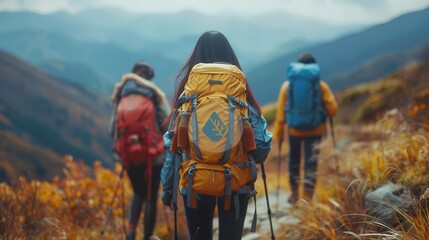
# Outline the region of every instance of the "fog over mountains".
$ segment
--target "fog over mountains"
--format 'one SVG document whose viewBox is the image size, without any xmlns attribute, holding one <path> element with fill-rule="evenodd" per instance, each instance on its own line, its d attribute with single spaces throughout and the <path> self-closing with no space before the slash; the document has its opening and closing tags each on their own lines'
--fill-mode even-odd
<svg viewBox="0 0 429 240">
<path fill-rule="evenodd" d="M 199 35 L 208 30 L 219 30 L 227 36 L 236 51 L 245 72 L 271 58 L 309 44 L 334 39 L 340 36 L 363 28 L 363 26 L 334 26 L 315 19 L 306 18 L 279 11 L 268 14 L 250 17 L 228 16 L 207 16 L 196 12 L 186 11 L 170 14 L 150 14 L 140 15 L 111 9 L 85 11 L 74 15 L 64 12 L 43 15 L 29 12 L 0 12 L 0 49 L 23 58 L 60 78 L 76 82 L 98 91 L 109 92 L 113 84 L 123 72 L 127 72 L 135 61 L 145 59 L 154 65 L 156 72 L 155 81 L 171 93 L 175 85 L 172 80 L 191 52 Z M 78 66 L 85 67 L 80 72 L 76 67 Z M 70 75 L 70 69 L 76 69 L 74 74 Z"/>
</svg>

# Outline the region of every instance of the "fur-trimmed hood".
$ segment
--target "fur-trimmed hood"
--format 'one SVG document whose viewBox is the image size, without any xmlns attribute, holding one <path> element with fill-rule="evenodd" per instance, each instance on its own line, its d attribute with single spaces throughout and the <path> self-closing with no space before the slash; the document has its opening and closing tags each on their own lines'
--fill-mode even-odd
<svg viewBox="0 0 429 240">
<path fill-rule="evenodd" d="M 149 89 L 152 90 L 157 97 L 156 97 L 158 105 L 161 111 L 167 116 L 170 114 L 171 108 L 169 103 L 165 94 L 156 84 L 151 81 L 145 79 L 138 75 L 134 73 L 129 73 L 122 75 L 121 80 L 117 83 L 115 85 L 114 90 L 112 96 L 112 101 L 116 103 L 118 101 L 121 89 L 126 82 L 126 81 L 131 80 L 135 82 L 138 85 Z"/>
</svg>

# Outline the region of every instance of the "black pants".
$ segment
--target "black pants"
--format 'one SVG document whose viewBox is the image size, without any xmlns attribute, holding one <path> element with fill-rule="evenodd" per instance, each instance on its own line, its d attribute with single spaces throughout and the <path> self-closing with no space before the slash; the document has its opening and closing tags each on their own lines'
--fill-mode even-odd
<svg viewBox="0 0 429 240">
<path fill-rule="evenodd" d="M 144 239 L 148 239 L 152 234 L 155 226 L 157 209 L 158 190 L 160 181 L 160 173 L 163 165 L 157 165 L 153 166 L 152 175 L 151 192 L 151 196 L 149 202 L 147 198 L 148 190 L 148 180 L 145 173 L 147 170 L 147 165 L 136 165 L 128 167 L 127 171 L 133 190 L 133 196 L 131 200 L 128 217 L 129 219 L 129 224 L 131 225 L 137 226 L 142 208 L 143 206 L 143 202 L 145 202 L 144 219 Z"/>
<path fill-rule="evenodd" d="M 185 210 L 188 226 L 188 232 L 189 234 L 188 239 L 193 240 L 209 240 L 213 239 L 213 219 L 215 206 L 217 205 L 219 222 L 219 240 L 232 240 L 241 239 L 243 230 L 244 222 L 246 215 L 248 203 L 248 199 L 246 194 L 238 194 L 239 206 L 239 218 L 235 219 L 236 210 L 232 202 L 229 211 L 224 211 L 224 197 L 219 197 L 200 195 L 201 199 L 197 200 L 197 209 L 189 208 L 186 204 L 186 195 L 183 195 Z"/>
<path fill-rule="evenodd" d="M 304 191 L 311 196 L 306 196 L 311 199 L 314 192 L 314 189 L 316 182 L 318 159 L 320 150 L 314 146 L 321 142 L 321 136 L 311 137 L 297 137 L 289 136 L 290 151 L 289 160 L 289 165 L 290 183 L 292 190 L 292 194 L 297 193 L 298 187 L 299 185 L 300 171 L 301 148 L 303 145 L 304 151 Z"/>
</svg>

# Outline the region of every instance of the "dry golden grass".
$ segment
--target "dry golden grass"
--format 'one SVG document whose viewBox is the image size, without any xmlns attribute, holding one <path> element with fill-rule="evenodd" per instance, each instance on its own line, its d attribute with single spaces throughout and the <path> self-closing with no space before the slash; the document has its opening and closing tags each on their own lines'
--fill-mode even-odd
<svg viewBox="0 0 429 240">
<path fill-rule="evenodd" d="M 397 111 L 390 111 L 377 124 L 353 126 L 338 125 L 335 130 L 337 145 L 334 150 L 331 135 L 321 142 L 321 152 L 315 198 L 309 202 L 301 200 L 288 214 L 298 220 L 300 224 L 284 224 L 275 235 L 280 239 L 429 239 L 429 218 L 428 197 L 420 197 L 429 185 L 429 132 L 424 129 L 417 129 L 409 125 Z M 62 178 L 56 178 L 52 181 L 29 181 L 24 178 L 12 186 L 0 183 L 0 239 L 88 239 L 98 239 L 117 184 L 120 168 L 118 164 L 114 170 L 105 169 L 98 162 L 90 169 L 69 156 L 65 159 L 66 167 Z M 411 209 L 407 211 L 397 210 L 402 222 L 397 226 L 389 226 L 373 219 L 365 213 L 364 204 L 365 193 L 389 181 L 402 184 L 408 187 L 416 199 Z M 119 189 L 116 200 L 112 206 L 113 213 L 104 235 L 104 239 L 122 239 L 124 235 L 124 214 L 126 213 L 131 191 L 128 179 L 124 176 L 123 187 Z M 286 141 L 282 146 L 280 175 L 278 175 L 279 163 L 278 147 L 274 141 L 272 150 L 266 164 L 268 191 L 289 189 L 288 180 L 286 155 L 288 151 Z M 155 234 L 164 239 L 172 239 L 172 211 L 164 211 L 162 204 L 158 202 L 158 216 Z M 186 237 L 186 222 L 183 215 L 183 205 L 179 202 L 179 234 Z M 264 194 L 263 180 L 259 177 L 256 186 L 261 198 Z M 141 238 L 142 228 L 140 223 L 138 233 Z M 277 201 L 270 198 L 271 203 Z"/>
<path fill-rule="evenodd" d="M 118 182 L 120 169 L 118 164 L 114 170 L 103 168 L 99 162 L 95 164 L 92 170 L 80 163 L 73 161 L 72 157 L 68 156 L 64 158 L 67 166 L 62 179 L 56 178 L 51 182 L 34 180 L 29 182 L 23 177 L 12 187 L 4 183 L 0 183 L 0 239 L 98 239 L 102 228 Z M 112 215 L 105 231 L 103 239 L 123 239 L 126 220 L 125 214 L 131 194 L 131 188 L 128 180 L 125 175 L 117 192 L 117 196 L 112 206 Z M 158 223 L 154 234 L 164 238 L 168 235 L 168 228 L 161 211 L 158 211 Z M 141 223 L 137 233 L 142 234 Z"/>
<path fill-rule="evenodd" d="M 412 128 L 397 111 L 390 111 L 375 125 L 359 126 L 354 129 L 350 127 L 338 126 L 336 132 L 338 140 L 337 148 L 333 152 L 331 137 L 324 140 L 321 145 L 321 157 L 319 161 L 319 175 L 316 190 L 316 197 L 310 202 L 300 201 L 291 211 L 291 215 L 299 220 L 300 224 L 293 224 L 282 226 L 276 236 L 284 236 L 288 239 L 429 239 L 428 223 L 429 219 L 428 201 L 414 201 L 412 209 L 407 211 L 398 209 L 398 215 L 401 219 L 401 223 L 397 226 L 389 226 L 365 214 L 364 203 L 365 193 L 389 181 L 402 184 L 409 188 L 414 197 L 418 199 L 429 186 L 429 161 L 428 146 L 429 132 L 425 130 Z M 336 162 L 339 162 L 339 173 L 335 170 Z"/>
</svg>

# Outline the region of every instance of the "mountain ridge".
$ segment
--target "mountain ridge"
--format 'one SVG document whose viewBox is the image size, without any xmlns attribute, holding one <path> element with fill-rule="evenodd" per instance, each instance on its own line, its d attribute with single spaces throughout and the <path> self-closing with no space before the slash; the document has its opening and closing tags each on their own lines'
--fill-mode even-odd
<svg viewBox="0 0 429 240">
<path fill-rule="evenodd" d="M 332 77 L 344 73 L 349 70 L 360 66 L 376 56 L 394 51 L 406 51 L 412 49 L 429 41 L 429 31 L 425 31 L 429 23 L 429 7 L 425 9 L 400 16 L 385 23 L 370 27 L 362 31 L 345 36 L 333 41 L 322 43 L 289 53 L 272 60 L 252 69 L 247 75 L 252 87 L 256 89 L 255 94 L 258 99 L 261 103 L 267 103 L 275 101 L 275 97 L 278 93 L 278 88 L 286 78 L 285 72 L 288 64 L 296 60 L 301 53 L 306 52 L 312 53 L 316 58 L 321 68 L 321 74 L 322 78 L 329 83 Z M 268 80 L 272 84 L 266 84 Z"/>
<path fill-rule="evenodd" d="M 158 14 L 137 14 L 110 10 L 105 11 L 97 10 L 75 14 L 64 13 L 40 14 L 29 12 L 0 12 L 0 31 L 3 42 L 0 46 L 4 50 L 21 57 L 35 65 L 39 65 L 19 48 L 29 48 L 24 45 L 17 47 L 12 45 L 23 40 L 5 36 L 13 32 L 27 32 L 32 31 L 38 34 L 46 33 L 46 40 L 55 44 L 57 37 L 48 38 L 54 34 L 63 36 L 64 48 L 70 48 L 70 42 L 74 43 L 70 53 L 77 52 L 76 47 L 80 43 L 84 44 L 83 49 L 89 49 L 84 46 L 92 43 L 116 48 L 121 47 L 123 52 L 133 52 L 130 55 L 133 59 L 124 64 L 130 66 L 136 61 L 142 59 L 154 61 L 155 71 L 162 81 L 175 75 L 189 55 L 199 36 L 205 31 L 213 29 L 223 32 L 229 39 L 245 71 L 258 63 L 283 43 L 298 38 L 309 38 L 313 41 L 330 39 L 362 26 L 336 26 L 313 19 L 301 17 L 285 12 L 279 12 L 251 17 L 235 16 L 205 15 L 192 11 Z M 105 76 L 111 83 L 124 71 L 124 67 L 120 69 L 115 66 L 105 66 L 100 70 L 91 65 L 98 62 L 83 62 L 80 57 L 69 56 L 65 61 L 77 64 L 87 64 L 101 75 L 106 72 Z M 64 56 L 63 50 L 52 49 L 47 46 L 43 46 L 47 56 L 39 61 L 48 61 L 58 56 Z M 25 38 L 26 43 L 35 49 L 39 48 L 40 42 L 33 42 L 34 37 L 30 35 Z M 170 81 L 160 85 L 172 91 Z M 104 49 L 103 53 L 107 54 L 115 50 Z M 123 60 L 118 58 L 117 65 L 121 65 Z M 89 52 L 93 52 L 90 47 Z M 58 77 L 66 78 L 62 75 Z"/>
</svg>

